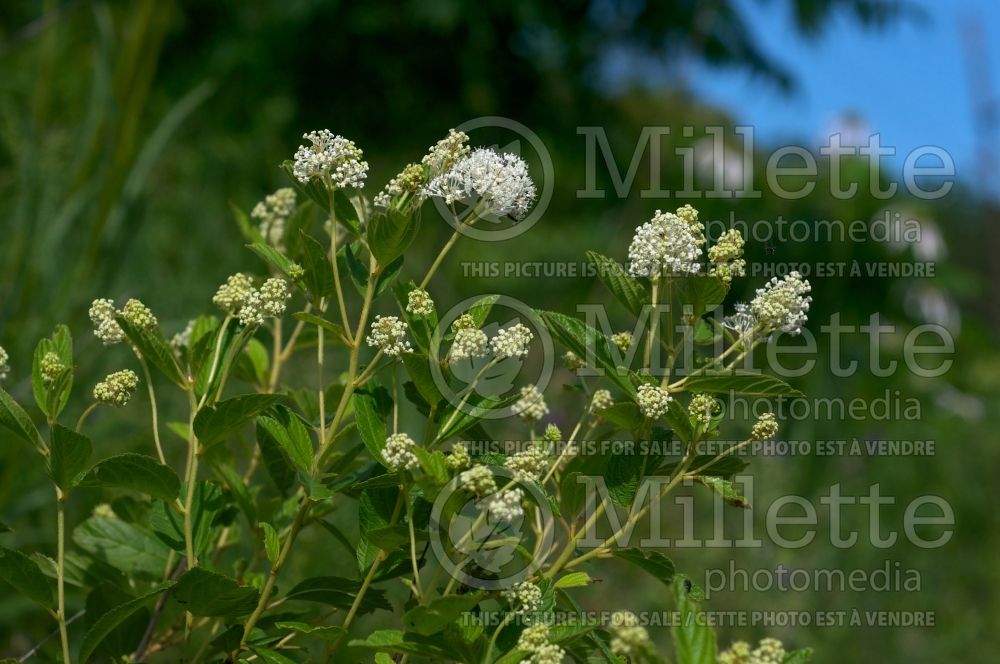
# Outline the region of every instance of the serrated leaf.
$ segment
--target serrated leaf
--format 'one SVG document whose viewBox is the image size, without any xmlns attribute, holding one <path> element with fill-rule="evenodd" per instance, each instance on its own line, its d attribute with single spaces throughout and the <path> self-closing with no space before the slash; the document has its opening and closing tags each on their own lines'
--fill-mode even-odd
<svg viewBox="0 0 1000 664">
<path fill-rule="evenodd" d="M 282 396 L 275 394 L 244 394 L 221 401 L 211 406 L 204 406 L 197 414 L 194 420 L 194 431 L 200 442 L 207 445 L 222 439 L 237 431 L 256 416 L 279 401 Z"/>
<path fill-rule="evenodd" d="M 684 388 L 692 392 L 699 392 L 723 394 L 735 393 L 751 396 L 776 397 L 780 396 L 800 398 L 804 396 L 800 391 L 793 388 L 779 378 L 764 374 L 738 371 L 701 374 L 688 376 L 684 381 Z"/>
<path fill-rule="evenodd" d="M 139 492 L 168 501 L 176 499 L 179 493 L 180 481 L 173 469 L 148 456 L 132 453 L 126 453 L 100 461 L 91 468 L 78 484 L 88 487 L 121 488 Z"/>
<path fill-rule="evenodd" d="M 265 549 L 268 559 L 272 564 L 276 562 L 280 554 L 281 546 L 280 538 L 278 533 L 272 525 L 266 522 L 260 524 L 263 534 Z"/>
<path fill-rule="evenodd" d="M 634 564 L 666 585 L 670 587 L 674 579 L 675 569 L 673 562 L 666 556 L 660 552 L 632 548 L 613 551 L 613 555 L 618 558 Z"/>
<path fill-rule="evenodd" d="M 173 382 L 182 388 L 186 388 L 186 381 L 173 350 L 164 338 L 158 327 L 151 330 L 139 328 L 131 324 L 125 317 L 118 315 L 116 320 L 126 336 L 144 358 Z"/>
<path fill-rule="evenodd" d="M 317 602 L 340 608 L 347 608 L 351 607 L 361 586 L 361 582 L 332 576 L 320 576 L 306 579 L 295 585 L 286 595 L 286 599 L 295 600 Z M 384 591 L 370 587 L 359 607 L 360 611 L 367 613 L 377 609 L 386 610 L 391 610 L 391 606 L 386 599 Z"/>
<path fill-rule="evenodd" d="M 68 327 L 58 324 L 50 338 L 45 338 L 39 341 L 34 352 L 32 368 L 32 387 L 36 402 L 43 413 L 51 419 L 56 419 L 67 403 L 73 382 L 73 365 L 72 340 Z M 55 353 L 64 367 L 61 373 L 50 382 L 46 382 L 42 374 L 41 366 L 44 358 L 50 352 Z"/>
<path fill-rule="evenodd" d="M 379 404 L 380 399 L 384 401 L 385 395 L 380 396 L 379 388 L 370 384 L 368 388 L 356 390 L 352 398 L 352 402 L 357 428 L 366 447 L 374 459 L 386 466 L 382 453 L 386 443 L 386 427 L 384 411 Z"/>
<path fill-rule="evenodd" d="M 55 484 L 65 492 L 77 484 L 80 475 L 86 466 L 92 451 L 91 441 L 85 436 L 60 425 L 56 424 L 52 432 L 52 442 L 47 463 L 49 474 Z"/>
<path fill-rule="evenodd" d="M 300 232 L 303 254 L 302 258 L 305 274 L 303 281 L 315 301 L 333 294 L 335 289 L 335 283 L 333 277 L 333 267 L 328 256 L 328 248 L 323 246 L 315 238 L 304 232 Z"/>
<path fill-rule="evenodd" d="M 297 621 L 279 621 L 275 623 L 275 627 L 279 629 L 285 629 L 316 637 L 328 642 L 334 642 L 339 640 L 347 633 L 342 626 L 320 625 L 310 625 L 306 623 Z"/>
<path fill-rule="evenodd" d="M 604 370 L 606 376 L 630 395 L 634 395 L 636 390 L 629 378 L 627 367 L 617 367 L 611 350 L 612 344 L 603 334 L 579 320 L 556 312 L 538 311 L 549 332 L 569 350 L 589 363 L 596 361 L 597 367 Z"/>
<path fill-rule="evenodd" d="M 642 284 L 626 272 L 618 261 L 593 251 L 587 251 L 587 256 L 596 269 L 598 277 L 618 300 L 632 313 L 638 317 L 644 306 L 650 303 L 649 296 Z"/>
<path fill-rule="evenodd" d="M 193 545 L 196 557 L 206 552 L 214 541 L 213 532 L 217 528 L 214 524 L 215 518 L 224 507 L 223 494 L 218 486 L 208 481 L 200 481 L 195 485 L 191 505 L 191 522 Z M 176 551 L 182 553 L 186 552 L 186 544 L 184 530 L 184 517 L 170 503 L 161 500 L 154 502 L 149 518 L 150 526 L 158 539 Z"/>
<path fill-rule="evenodd" d="M 364 639 L 356 639 L 349 642 L 350 647 L 363 648 L 383 652 L 407 654 L 427 658 L 433 661 L 449 661 L 452 657 L 452 653 L 432 638 L 410 633 L 405 634 L 398 630 L 386 629 L 382 630 L 375 630 Z"/>
<path fill-rule="evenodd" d="M 293 275 L 296 271 L 294 262 L 269 244 L 262 241 L 258 241 L 245 245 L 267 263 L 271 267 L 276 271 L 295 281 Z"/>
<path fill-rule="evenodd" d="M 139 597 L 117 606 L 101 616 L 87 632 L 84 637 L 79 654 L 80 663 L 86 663 L 109 634 L 131 616 L 138 611 L 146 606 L 170 587 L 173 583 L 168 583 L 159 586 L 155 589 Z"/>
<path fill-rule="evenodd" d="M 320 327 L 329 332 L 333 335 L 332 340 L 340 345 L 349 346 L 351 345 L 342 326 L 308 312 L 297 312 L 293 314 L 293 318 L 300 320 L 312 325 Z"/>
<path fill-rule="evenodd" d="M 257 419 L 258 426 L 263 428 L 281 447 L 285 452 L 290 460 L 301 470 L 308 473 L 312 468 L 314 452 L 312 440 L 309 431 L 300 419 L 289 409 L 283 406 L 276 406 L 266 414 L 260 415 Z"/>
<path fill-rule="evenodd" d="M 560 577 L 553 586 L 554 589 L 560 589 L 582 587 L 589 585 L 592 581 L 590 575 L 585 572 L 571 572 Z"/>
<path fill-rule="evenodd" d="M 46 607 L 52 606 L 52 595 L 48 580 L 36 562 L 20 551 L 0 546 L 0 578 L 15 589 L 18 593 Z"/>
<path fill-rule="evenodd" d="M 731 454 L 716 461 L 716 455 L 699 455 L 694 458 L 689 466 L 689 471 L 702 468 L 708 464 L 704 469 L 699 471 L 700 475 L 724 477 L 729 477 L 742 471 L 749 465 L 747 461 Z M 672 475 L 679 466 L 679 462 L 670 462 L 663 465 L 655 472 L 659 475 Z"/>
<path fill-rule="evenodd" d="M 4 390 L 0 387 L 0 424 L 10 430 L 30 445 L 36 448 L 40 448 L 41 444 L 40 436 L 31 419 L 20 405 Z"/>
<path fill-rule="evenodd" d="M 201 568 L 194 568 L 185 572 L 178 580 L 173 589 L 171 597 L 185 610 L 197 616 L 235 618 L 249 614 L 254 610 L 259 598 L 259 593 L 254 587 L 240 585 L 236 580 L 221 574 Z"/>
<path fill-rule="evenodd" d="M 478 299 L 469 307 L 468 314 L 471 316 L 477 327 L 482 327 L 494 305 L 499 299 L 500 295 L 487 295 Z"/>
<path fill-rule="evenodd" d="M 258 657 L 263 664 L 297 664 L 296 661 L 279 652 L 260 645 L 255 645 L 250 648 Z"/>
<path fill-rule="evenodd" d="M 389 208 L 385 213 L 377 213 L 373 215 L 368 224 L 366 231 L 369 246 L 380 266 L 386 266 L 403 254 L 415 238 L 420 227 L 416 217 L 405 214 L 393 208 Z"/>
<path fill-rule="evenodd" d="M 676 660 L 680 664 L 716 664 L 716 642 L 714 633 L 705 621 L 694 601 L 689 597 L 683 578 L 676 578 L 673 583 L 675 603 L 679 614 L 678 622 L 671 629 Z"/>
<path fill-rule="evenodd" d="M 77 527 L 73 533 L 73 540 L 79 547 L 98 559 L 127 573 L 139 573 L 160 579 L 165 568 L 169 551 L 168 547 L 147 530 L 116 517 L 100 516 L 92 516 Z"/>
<path fill-rule="evenodd" d="M 787 653 L 782 661 L 782 664 L 806 664 L 812 660 L 813 654 L 813 649 L 808 648 L 793 651 Z"/>
<path fill-rule="evenodd" d="M 408 632 L 412 632 L 421 635 L 428 636 L 441 631 L 479 603 L 482 597 L 479 593 L 464 595 L 449 595 L 436 598 L 425 605 L 416 607 L 406 612 L 403 618 L 403 622 Z"/>
<path fill-rule="evenodd" d="M 736 489 L 734 482 L 714 476 L 703 476 L 699 475 L 696 480 L 720 496 L 727 504 L 744 509 L 750 509 L 750 502 Z"/>
<path fill-rule="evenodd" d="M 437 404 L 443 397 L 434 379 L 430 366 L 430 360 L 426 355 L 414 353 L 402 353 L 401 358 L 409 376 L 420 394 L 429 405 Z"/>
</svg>

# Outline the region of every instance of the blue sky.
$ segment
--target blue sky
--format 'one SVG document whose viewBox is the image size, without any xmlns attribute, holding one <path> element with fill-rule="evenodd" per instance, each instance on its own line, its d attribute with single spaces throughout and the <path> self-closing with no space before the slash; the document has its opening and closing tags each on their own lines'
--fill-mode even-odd
<svg viewBox="0 0 1000 664">
<path fill-rule="evenodd" d="M 868 133 L 881 132 L 883 145 L 897 146 L 900 164 L 907 151 L 923 145 L 938 145 L 952 153 L 960 180 L 972 181 L 975 177 L 976 134 L 963 21 L 974 21 L 982 26 L 992 93 L 1000 93 L 1000 45 L 991 41 L 1000 25 L 1000 3 L 995 0 L 918 0 L 928 18 L 921 22 L 908 21 L 883 31 L 864 30 L 845 16 L 838 16 L 817 39 L 805 39 L 794 33 L 784 3 L 738 0 L 763 49 L 793 72 L 799 88 L 790 96 L 743 73 L 701 67 L 687 80 L 704 99 L 730 110 L 738 123 L 754 125 L 760 142 L 790 141 L 814 147 L 826 142 L 826 137 L 845 113 L 857 113 L 866 122 Z"/>
</svg>

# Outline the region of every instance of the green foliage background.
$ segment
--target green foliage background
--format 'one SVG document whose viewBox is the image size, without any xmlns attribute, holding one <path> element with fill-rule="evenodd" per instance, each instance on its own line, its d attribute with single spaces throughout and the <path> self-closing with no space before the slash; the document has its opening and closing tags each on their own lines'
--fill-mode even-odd
<svg viewBox="0 0 1000 664">
<path fill-rule="evenodd" d="M 230 218 L 230 201 L 245 209 L 286 181 L 278 168 L 306 130 L 325 127 L 356 140 L 373 166 L 369 188 L 377 187 L 446 132 L 469 118 L 496 114 L 521 121 L 538 133 L 555 159 L 555 193 L 549 211 L 533 230 L 505 243 L 459 243 L 434 299 L 448 303 L 485 292 L 502 292 L 540 308 L 569 312 L 567 303 L 599 301 L 600 285 L 589 279 L 488 278 L 462 275 L 463 261 L 583 261 L 587 248 L 623 258 L 633 229 L 659 207 L 672 208 L 686 201 L 641 200 L 646 164 L 628 198 L 579 199 L 574 192 L 584 187 L 584 143 L 577 126 L 604 126 L 624 170 L 643 126 L 733 124 L 724 111 L 706 106 L 682 86 L 605 93 L 600 64 L 610 49 L 628 44 L 636 58 L 656 58 L 668 68 L 683 56 L 753 70 L 778 104 L 795 83 L 760 51 L 728 2 L 545 2 L 525 0 L 363 2 L 194 0 L 3 2 L 0 14 L 0 342 L 12 355 L 14 395 L 29 395 L 28 367 L 36 340 L 64 320 L 75 332 L 80 384 L 91 384 L 126 360 L 124 349 L 106 353 L 87 331 L 86 307 L 94 297 L 141 297 L 159 316 L 166 331 L 180 330 L 192 314 L 207 309 L 216 286 L 235 270 L 259 268 Z M 813 332 L 836 311 L 847 324 L 864 324 L 875 311 L 905 329 L 924 321 L 903 303 L 939 292 L 962 312 L 954 367 L 943 379 L 920 379 L 903 371 L 879 379 L 866 370 L 867 338 L 846 338 L 843 356 L 861 361 L 862 372 L 846 380 L 829 374 L 822 342 L 818 368 L 795 382 L 809 395 L 871 398 L 889 392 L 921 399 L 921 420 L 804 421 L 785 424 L 781 436 L 794 440 L 909 439 L 937 441 L 934 457 L 765 457 L 753 462 L 759 505 L 791 492 L 817 501 L 837 482 L 845 495 L 862 495 L 875 482 L 899 500 L 882 514 L 898 530 L 907 502 L 926 493 L 941 495 L 957 510 L 954 540 L 941 550 L 921 550 L 902 542 L 884 551 L 865 543 L 843 551 L 829 546 L 826 534 L 802 550 L 735 550 L 737 564 L 747 568 L 879 568 L 888 560 L 921 572 L 920 593 L 719 593 L 709 610 L 935 610 L 935 629 L 818 628 L 720 629 L 720 643 L 772 634 L 795 646 L 814 645 L 817 663 L 864 657 L 873 661 L 975 661 L 999 647 L 994 479 L 986 474 L 1000 462 L 995 432 L 1000 420 L 1000 361 L 996 349 L 996 293 L 988 277 L 987 206 L 961 187 L 936 204 L 891 201 L 923 219 L 937 219 L 949 252 L 935 279 L 814 278 Z M 16 532 L 4 537 L 29 550 L 51 541 L 45 470 L 0 433 L 0 512 Z M 873 198 L 833 199 L 819 188 L 799 202 L 775 198 L 693 201 L 705 218 L 774 219 L 869 219 L 884 205 Z M 747 261 L 908 260 L 872 240 L 866 243 L 785 243 L 771 257 L 761 243 L 748 242 Z M 847 11 L 869 26 L 905 19 L 906 10 L 875 0 L 787 1 L 804 32 L 818 33 L 833 13 Z M 21 654 L 51 630 L 32 605 L 0 590 L 0 656 Z M 592 604 L 639 611 L 666 606 L 661 590 L 618 571 L 590 591 Z M 135 407 L 99 420 L 101 454 L 147 448 L 145 414 Z M 451 230 L 428 214 L 407 264 L 425 266 Z M 675 563 L 696 578 L 708 567 L 727 567 L 732 550 L 674 550 Z M 294 563 L 319 570 L 352 563 L 329 558 L 330 544 L 314 532 L 300 544 L 317 552 Z M 865 183 L 864 163 L 848 163 L 851 177 Z M 74 524 L 93 506 L 76 504 L 68 517 Z M 663 187 L 673 188 L 678 173 L 666 168 Z M 860 512 L 845 527 L 868 528 Z"/>
</svg>

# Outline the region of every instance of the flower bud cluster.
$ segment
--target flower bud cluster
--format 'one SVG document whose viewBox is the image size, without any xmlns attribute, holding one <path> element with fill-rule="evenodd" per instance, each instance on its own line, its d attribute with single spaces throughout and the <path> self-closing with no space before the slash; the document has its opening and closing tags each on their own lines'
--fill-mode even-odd
<svg viewBox="0 0 1000 664">
<path fill-rule="evenodd" d="M 646 417 L 652 419 L 656 419 L 663 416 L 667 411 L 672 397 L 664 390 L 659 387 L 648 384 L 643 384 L 639 386 L 636 400 L 642 414 Z"/>
<path fill-rule="evenodd" d="M 527 421 L 539 421 L 550 412 L 542 394 L 535 385 L 529 385 L 521 388 L 520 392 L 521 396 L 519 400 L 515 402 L 512 408 L 512 412 Z"/>
<path fill-rule="evenodd" d="M 251 212 L 250 217 L 259 221 L 259 232 L 267 244 L 280 250 L 284 248 L 283 242 L 286 222 L 294 212 L 296 204 L 296 193 L 294 189 L 285 187 L 280 189 L 265 197 L 264 201 L 257 203 Z"/>
<path fill-rule="evenodd" d="M 110 374 L 93 388 L 93 398 L 99 403 L 122 407 L 126 406 L 130 400 L 138 384 L 138 377 L 132 370 L 122 370 Z"/>
<path fill-rule="evenodd" d="M 370 326 L 370 333 L 366 339 L 366 343 L 371 347 L 377 348 L 387 356 L 392 357 L 399 357 L 402 353 L 411 351 L 411 347 L 406 337 L 407 325 L 395 316 L 385 316 L 377 315 Z"/>
<path fill-rule="evenodd" d="M 413 450 L 415 446 L 414 440 L 408 435 L 404 433 L 394 433 L 387 437 L 385 446 L 382 452 L 384 459 L 391 468 L 395 470 L 407 470 L 415 468 L 419 465 L 419 461 Z"/>
</svg>

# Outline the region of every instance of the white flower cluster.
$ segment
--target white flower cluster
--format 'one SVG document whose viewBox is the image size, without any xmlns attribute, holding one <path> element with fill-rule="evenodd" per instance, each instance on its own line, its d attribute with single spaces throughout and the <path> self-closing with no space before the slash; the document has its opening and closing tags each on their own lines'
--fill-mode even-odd
<svg viewBox="0 0 1000 664">
<path fill-rule="evenodd" d="M 634 657 L 639 655 L 647 649 L 650 643 L 649 635 L 646 629 L 640 625 L 637 617 L 634 613 L 627 611 L 618 611 L 613 614 L 611 618 L 610 630 L 613 638 L 610 643 L 613 653 L 622 657 Z"/>
<path fill-rule="evenodd" d="M 718 655 L 718 664 L 782 664 L 787 654 L 781 641 L 773 638 L 765 638 L 760 641 L 758 647 L 752 650 L 750 644 L 742 641 L 734 642 L 729 648 Z"/>
<path fill-rule="evenodd" d="M 322 179 L 335 189 L 341 189 L 351 187 L 359 188 L 363 187 L 369 166 L 362 158 L 364 153 L 351 141 L 325 129 L 304 134 L 303 138 L 309 141 L 311 145 L 301 145 L 294 154 L 293 174 L 302 184 L 314 179 Z"/>
<path fill-rule="evenodd" d="M 122 370 L 110 374 L 93 388 L 93 398 L 100 403 L 123 407 L 127 405 L 139 382 L 136 374 L 130 370 Z"/>
<path fill-rule="evenodd" d="M 477 328 L 464 328 L 456 331 L 454 340 L 449 352 L 449 361 L 454 362 L 466 359 L 484 357 L 487 352 L 488 340 L 486 334 L 481 330 Z"/>
<path fill-rule="evenodd" d="M 241 324 L 245 326 L 261 325 L 266 318 L 278 318 L 283 314 L 291 295 L 286 281 L 280 278 L 268 278 L 259 290 L 251 290 L 244 298 L 238 314 Z"/>
<path fill-rule="evenodd" d="M 797 335 L 801 332 L 801 326 L 806 323 L 808 311 L 812 298 L 807 295 L 812 290 L 809 282 L 801 277 L 799 272 L 793 271 L 781 279 L 775 277 L 763 288 L 757 289 L 755 298 L 750 302 L 750 311 L 766 332 L 779 331 Z"/>
<path fill-rule="evenodd" d="M 636 400 L 642 415 L 653 420 L 663 416 L 667 411 L 672 398 L 669 393 L 659 387 L 648 384 L 643 384 L 639 386 Z"/>
<path fill-rule="evenodd" d="M 192 319 L 187 322 L 184 329 L 174 335 L 171 339 L 170 344 L 176 350 L 189 347 L 194 329 L 195 325 L 195 320 Z"/>
<path fill-rule="evenodd" d="M 723 327 L 731 331 L 735 335 L 737 340 L 745 346 L 749 346 L 753 342 L 759 331 L 757 318 L 751 313 L 749 305 L 742 303 L 735 304 L 735 313 L 731 315 L 724 317 L 722 323 Z"/>
<path fill-rule="evenodd" d="M 446 458 L 446 465 L 453 470 L 462 470 L 468 468 L 471 464 L 471 458 L 465 445 L 461 444 L 455 444 L 452 449 L 451 453 Z"/>
<path fill-rule="evenodd" d="M 564 364 L 569 371 L 577 371 L 585 366 L 585 362 L 572 351 L 566 351 L 563 356 L 563 360 Z"/>
<path fill-rule="evenodd" d="M 56 382 L 67 368 L 57 353 L 49 351 L 42 358 L 40 362 L 40 371 L 43 381 L 46 385 L 51 385 Z"/>
<path fill-rule="evenodd" d="M 519 488 L 515 488 L 497 493 L 489 500 L 487 508 L 489 516 L 495 521 L 512 522 L 522 517 L 524 513 L 522 502 L 524 495 L 523 491 Z"/>
<path fill-rule="evenodd" d="M 591 408 L 592 412 L 598 412 L 606 409 L 612 406 L 614 402 L 613 398 L 609 390 L 605 389 L 599 389 L 594 392 L 591 403 Z"/>
<path fill-rule="evenodd" d="M 93 301 L 89 310 L 89 316 L 94 327 L 94 334 L 105 345 L 112 345 L 123 341 L 125 336 L 122 329 L 116 320 L 117 315 L 121 316 L 137 329 L 148 330 L 156 327 L 158 323 L 157 319 L 150 309 L 140 301 L 136 299 L 129 299 L 121 311 L 116 311 L 113 300 L 108 299 L 98 299 Z"/>
<path fill-rule="evenodd" d="M 631 346 L 633 341 L 633 337 L 632 333 L 625 331 L 611 335 L 610 341 L 623 353 L 627 353 Z"/>
<path fill-rule="evenodd" d="M 419 461 L 413 451 L 415 444 L 414 440 L 408 435 L 404 433 L 394 433 L 387 437 L 385 446 L 383 450 L 383 456 L 388 465 L 395 470 L 408 470 L 419 466 Z"/>
<path fill-rule="evenodd" d="M 293 214 L 296 204 L 296 193 L 294 189 L 285 187 L 280 189 L 265 197 L 264 201 L 258 202 L 252 210 L 250 217 L 259 221 L 259 231 L 267 244 L 278 249 L 283 249 L 283 240 L 287 219 Z"/>
<path fill-rule="evenodd" d="M 523 419 L 527 421 L 536 421 L 540 420 L 549 413 L 549 409 L 545 401 L 542 393 L 533 384 L 521 388 L 520 392 L 521 396 L 519 400 L 515 402 L 512 408 L 512 413 L 518 415 Z"/>
<path fill-rule="evenodd" d="M 530 658 L 521 660 L 519 664 L 562 664 L 566 655 L 565 651 L 557 645 L 550 643 L 549 627 L 542 622 L 525 628 L 522 632 L 516 646 L 517 650 L 531 653 Z"/>
<path fill-rule="evenodd" d="M 434 314 L 434 302 L 426 290 L 420 288 L 416 288 L 408 292 L 406 311 L 411 314 L 418 317 L 426 317 Z"/>
<path fill-rule="evenodd" d="M 228 277 L 226 283 L 220 286 L 213 297 L 212 302 L 226 313 L 236 313 L 242 305 L 244 301 L 254 290 L 252 278 L 244 273 L 237 273 Z"/>
<path fill-rule="evenodd" d="M 710 424 L 713 417 L 718 414 L 721 409 L 719 402 L 709 394 L 700 393 L 693 395 L 689 405 L 688 412 L 689 416 L 696 422 L 706 427 Z"/>
<path fill-rule="evenodd" d="M 459 474 L 458 482 L 462 489 L 481 497 L 489 495 L 496 492 L 497 488 L 493 474 L 487 466 L 483 465 L 476 465 Z"/>
<path fill-rule="evenodd" d="M 543 447 L 532 442 L 524 449 L 507 458 L 503 464 L 513 472 L 514 479 L 521 482 L 538 482 L 542 475 L 547 469 L 548 456 Z"/>
<path fill-rule="evenodd" d="M 6 380 L 11 369 L 9 365 L 9 356 L 6 350 L 2 347 L 0 347 L 0 381 Z"/>
<path fill-rule="evenodd" d="M 704 242 L 703 226 L 697 219 L 697 213 L 692 217 L 685 212 L 686 218 L 678 215 L 657 210 L 652 220 L 638 227 L 629 249 L 630 273 L 634 276 L 654 279 L 667 274 L 696 274 L 700 272 L 702 251 L 701 247 Z M 684 212 L 683 208 L 678 212 Z"/>
<path fill-rule="evenodd" d="M 402 353 L 411 351 L 411 347 L 406 337 L 407 325 L 397 317 L 377 315 L 371 324 L 370 332 L 365 341 L 371 347 L 377 347 L 388 357 L 399 357 Z"/>
<path fill-rule="evenodd" d="M 530 329 L 519 322 L 511 327 L 499 330 L 490 341 L 491 350 L 498 359 L 527 356 L 534 336 Z"/>
<path fill-rule="evenodd" d="M 519 156 L 509 153 L 500 153 L 490 148 L 478 148 L 460 159 L 446 172 L 433 178 L 425 189 L 425 195 L 442 198 L 450 205 L 457 201 L 463 201 L 470 205 L 477 205 L 480 216 L 491 215 L 502 216 L 509 215 L 518 220 L 524 218 L 535 200 L 536 188 L 528 172 L 527 164 Z"/>
<path fill-rule="evenodd" d="M 463 132 L 450 129 L 448 136 L 429 148 L 428 154 L 423 157 L 422 164 L 427 167 L 432 177 L 439 175 L 451 169 L 458 160 L 466 156 L 470 151 L 468 144 L 469 136 Z"/>
<path fill-rule="evenodd" d="M 708 258 L 712 264 L 709 269 L 709 275 L 717 277 L 725 284 L 731 283 L 733 278 L 745 276 L 746 261 L 742 257 L 745 242 L 739 229 L 729 229 L 721 235 L 715 245 L 708 250 Z"/>
<path fill-rule="evenodd" d="M 751 435 L 752 439 L 761 441 L 773 438 L 777 433 L 779 427 L 776 418 L 773 413 L 763 413 L 752 427 Z"/>
<path fill-rule="evenodd" d="M 533 613 L 541 608 L 543 595 L 541 587 L 526 581 L 515 584 L 512 588 L 502 591 L 501 595 L 509 604 L 512 612 L 523 615 Z"/>
<path fill-rule="evenodd" d="M 422 189 L 425 182 L 425 169 L 421 164 L 410 163 L 400 173 L 390 180 L 382 192 L 375 196 L 373 203 L 378 208 L 388 208 L 391 204 L 392 198 L 408 194 L 421 194 L 418 198 L 418 202 L 422 200 Z"/>
</svg>

